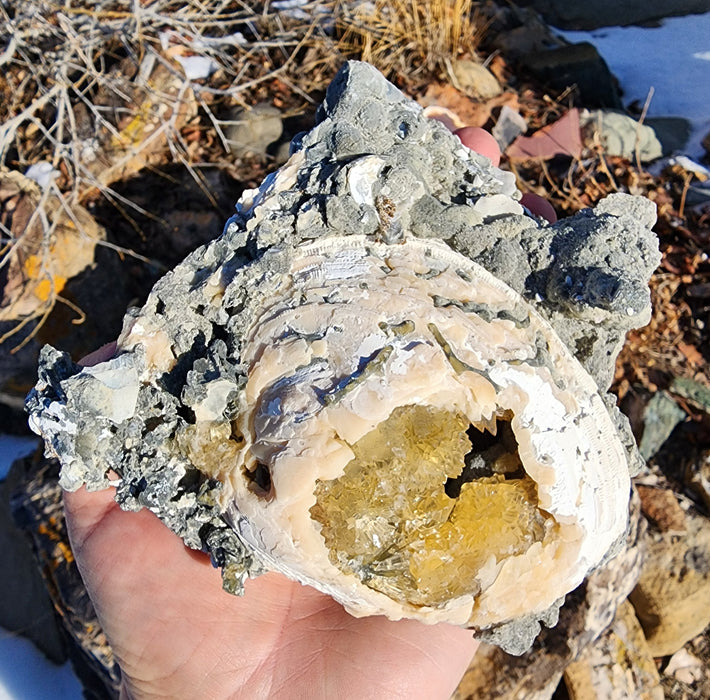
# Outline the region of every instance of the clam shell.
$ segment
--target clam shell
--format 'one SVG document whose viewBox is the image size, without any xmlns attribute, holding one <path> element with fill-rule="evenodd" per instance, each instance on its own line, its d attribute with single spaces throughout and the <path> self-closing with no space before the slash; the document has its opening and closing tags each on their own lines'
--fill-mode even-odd
<svg viewBox="0 0 710 700">
<path fill-rule="evenodd" d="M 645 321 L 649 310 L 647 278 L 659 259 L 648 202 L 618 194 L 552 228 L 524 213 L 513 177 L 468 150 L 366 64 L 350 63 L 336 77 L 320 113 L 321 124 L 297 142 L 291 159 L 256 190 L 245 192 L 221 238 L 198 250 L 158 282 L 143 308 L 128 312 L 114 360 L 83 369 L 55 349 L 43 349 L 38 385 L 27 400 L 31 424 L 62 463 L 61 483 L 66 489 L 116 487 L 116 500 L 126 509 L 150 508 L 190 546 L 210 552 L 229 591 L 240 593 L 245 579 L 271 569 L 332 595 L 356 616 L 376 614 L 487 628 L 511 621 L 533 627 L 600 562 L 626 531 L 630 464 L 636 453 L 624 423 L 598 390 L 606 387 L 625 330 Z M 579 348 L 580 363 L 568 348 Z"/>
<path fill-rule="evenodd" d="M 397 244 L 376 243 L 358 235 L 308 244 L 289 254 L 288 269 L 269 290 L 247 335 L 242 356 L 248 368 L 244 396 L 247 408 L 237 419 L 245 441 L 222 498 L 240 535 L 269 567 L 333 595 L 354 615 L 382 614 L 483 627 L 532 612 L 541 612 L 578 585 L 626 528 L 629 480 L 624 449 L 593 381 L 545 321 L 525 300 L 490 273 L 440 242 L 409 238 Z M 472 424 L 485 425 L 502 413 L 509 417 L 524 468 L 537 486 L 538 507 L 550 517 L 546 537 L 524 553 L 488 562 L 470 586 L 478 595 L 464 594 L 435 607 L 396 601 L 333 564 L 317 521 L 311 516 L 317 483 L 338 478 L 353 458 L 353 446 L 400 407 L 415 405 L 458 411 Z M 252 473 L 258 464 L 270 472 L 269 495 L 255 493 L 244 473 Z M 365 357 L 374 370 L 363 371 Z"/>
</svg>

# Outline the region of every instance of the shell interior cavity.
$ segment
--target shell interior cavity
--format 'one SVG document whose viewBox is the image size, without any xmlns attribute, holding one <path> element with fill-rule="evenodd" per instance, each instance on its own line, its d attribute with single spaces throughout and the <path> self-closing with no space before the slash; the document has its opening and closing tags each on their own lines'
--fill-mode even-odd
<svg viewBox="0 0 710 700">
<path fill-rule="evenodd" d="M 625 331 L 649 318 L 648 277 L 658 261 L 651 204 L 621 193 L 554 226 L 525 213 L 513 177 L 467 149 L 366 64 L 348 63 L 330 86 L 313 131 L 294 140 L 292 158 L 257 189 L 244 193 L 222 236 L 194 253 L 156 284 L 144 307 L 128 312 L 115 359 L 84 369 L 51 347 L 42 352 L 38 384 L 27 400 L 31 424 L 62 463 L 61 484 L 66 488 L 116 486 L 116 500 L 126 509 L 150 508 L 190 546 L 208 551 L 222 571 L 226 589 L 239 593 L 245 578 L 271 569 L 330 594 L 355 616 L 379 614 L 488 629 L 550 619 L 550 609 L 579 584 L 626 532 L 631 468 L 639 460 L 628 428 L 605 394 Z"/>
<path fill-rule="evenodd" d="M 388 246 L 350 235 L 300 247 L 257 315 L 246 338 L 243 357 L 248 366 L 245 396 L 250 409 L 237 416 L 236 431 L 245 438 L 223 496 L 249 524 L 248 542 L 271 567 L 330 592 L 355 614 L 385 614 L 484 626 L 535 610 L 540 612 L 577 585 L 625 529 L 629 482 L 623 447 L 594 383 L 540 315 L 505 284 L 441 242 L 412 239 Z M 561 572 L 553 581 L 540 575 L 544 570 Z M 514 594 L 523 585 L 527 596 Z"/>
</svg>

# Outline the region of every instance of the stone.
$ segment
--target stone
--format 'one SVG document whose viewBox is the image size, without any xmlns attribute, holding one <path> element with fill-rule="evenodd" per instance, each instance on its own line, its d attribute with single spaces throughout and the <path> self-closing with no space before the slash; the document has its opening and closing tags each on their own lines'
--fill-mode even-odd
<svg viewBox="0 0 710 700">
<path fill-rule="evenodd" d="M 283 132 L 282 116 L 279 109 L 268 103 L 260 103 L 248 109 L 239 108 L 235 109 L 229 114 L 227 119 L 221 121 L 220 125 L 230 150 L 234 155 L 244 155 L 250 153 L 259 156 L 265 156 L 270 145 L 279 140 Z"/>
<path fill-rule="evenodd" d="M 516 668 L 510 672 L 509 666 L 516 662 L 509 662 L 508 656 L 498 647 L 490 644 L 481 643 L 468 669 L 450 700 L 551 700 L 562 677 L 563 671 L 554 666 L 548 669 L 542 661 L 538 672 L 531 671 L 527 674 L 516 673 L 520 670 Z M 534 664 L 529 659 L 525 668 L 530 669 Z"/>
<path fill-rule="evenodd" d="M 683 478 L 686 485 L 705 508 L 710 513 L 710 450 L 704 450 L 686 460 Z"/>
<path fill-rule="evenodd" d="M 674 654 L 689 640 L 702 631 L 710 622 L 710 524 L 707 518 L 696 514 L 686 513 L 686 531 L 681 537 L 675 532 L 648 531 L 648 552 L 641 576 L 630 597 L 642 626 L 653 656 L 664 656 Z"/>
<path fill-rule="evenodd" d="M 669 391 L 682 397 L 690 401 L 706 413 L 710 414 L 710 389 L 704 384 L 696 380 L 686 377 L 674 377 L 670 384 Z"/>
<path fill-rule="evenodd" d="M 592 3 L 579 0 L 517 0 L 517 4 L 534 8 L 542 15 L 548 23 L 560 28 L 570 30 L 591 30 L 606 26 L 622 26 L 634 24 L 643 24 L 659 20 L 666 17 L 693 14 L 700 14 L 710 11 L 710 0 L 675 0 L 672 4 L 662 0 L 635 0 L 619 3 L 614 0 L 598 0 Z"/>
<path fill-rule="evenodd" d="M 53 663 L 60 664 L 66 661 L 67 655 L 59 629 L 58 621 L 50 599 L 39 571 L 29 542 L 12 517 L 10 501 L 21 483 L 18 467 L 10 471 L 8 479 L 0 482 L 0 588 L 2 595 L 0 602 L 0 634 L 7 633 L 22 635 L 34 643 Z"/>
<path fill-rule="evenodd" d="M 634 698 L 640 700 L 663 700 L 664 696 L 657 669 L 632 605 L 625 600 L 618 608 L 613 622 L 603 635 L 581 653 L 580 657 L 565 669 L 564 679 L 570 700 L 607 700 L 611 698 Z"/>
<path fill-rule="evenodd" d="M 670 436 L 677 425 L 685 418 L 686 414 L 667 392 L 659 391 L 651 397 L 644 411 L 643 418 L 643 431 L 639 447 L 640 452 L 644 459 L 648 459 L 654 456 Z"/>
<path fill-rule="evenodd" d="M 665 676 L 670 676 L 688 685 L 691 685 L 701 680 L 704 674 L 703 663 L 701 660 L 689 652 L 686 648 L 683 648 L 672 655 L 663 671 Z"/>
<path fill-rule="evenodd" d="M 686 529 L 686 519 L 684 510 L 680 506 L 677 498 L 671 490 L 647 486 L 639 484 L 637 488 L 641 502 L 642 513 L 662 532 L 684 533 Z"/>
<path fill-rule="evenodd" d="M 643 123 L 652 129 L 661 145 L 663 156 L 671 156 L 677 153 L 682 153 L 686 146 L 690 138 L 692 131 L 692 125 L 689 120 L 681 117 L 649 117 L 647 116 Z"/>
<path fill-rule="evenodd" d="M 527 131 L 527 123 L 523 117 L 519 113 L 505 104 L 501 109 L 498 119 L 491 133 L 496 140 L 502 152 L 505 152 L 508 146 L 520 135 Z"/>
<path fill-rule="evenodd" d="M 42 577 L 41 590 L 45 596 L 49 593 L 51 607 L 57 614 L 45 615 L 40 621 L 44 638 L 38 643 L 42 649 L 53 639 L 51 625 L 56 623 L 63 660 L 68 656 L 74 672 L 82 684 L 86 697 L 97 698 L 118 698 L 121 680 L 119 667 L 97 618 L 71 550 L 64 516 L 62 491 L 58 482 L 59 465 L 36 454 L 14 463 L 13 480 L 16 488 L 12 503 L 12 514 L 21 537 L 30 545 L 34 573 Z M 26 589 L 24 595 L 27 601 L 31 589 Z M 32 611 L 39 617 L 42 608 Z"/>
<path fill-rule="evenodd" d="M 653 128 L 646 124 L 641 124 L 631 117 L 621 112 L 610 110 L 584 110 L 581 115 L 580 122 L 585 133 L 587 142 L 590 146 L 596 143 L 600 143 L 606 155 L 622 157 L 632 161 L 638 156 L 639 160 L 644 163 L 659 159 L 663 154 L 663 147 Z"/>
<path fill-rule="evenodd" d="M 617 549 L 626 527 L 630 473 L 639 461 L 631 435 L 605 391 L 624 332 L 649 315 L 648 274 L 658 261 L 657 241 L 648 229 L 655 217 L 652 204 L 619 194 L 555 226 L 524 213 L 513 177 L 471 151 L 365 63 L 345 64 L 327 91 L 313 130 L 294 139 L 291 160 L 257 189 L 245 192 L 221 237 L 196 251 L 157 284 L 143 308 L 128 312 L 116 357 L 86 370 L 50 347 L 44 350 L 37 389 L 27 400 L 32 422 L 62 461 L 62 485 L 106 488 L 108 464 L 118 473 L 115 496 L 124 509 L 150 508 L 190 546 L 211 552 L 229 591 L 239 592 L 246 577 L 271 569 L 318 587 L 356 614 L 379 614 L 469 625 L 518 654 L 529 646 L 542 625 L 554 625 L 563 596 Z M 338 479 L 356 481 L 354 490 L 377 483 L 369 470 L 401 469 L 400 455 L 421 452 L 434 462 L 458 457 L 458 468 L 411 465 L 412 477 L 437 481 L 438 492 L 429 510 L 405 502 L 399 524 L 437 551 L 468 539 L 477 571 L 464 592 L 449 601 L 417 606 L 396 592 L 379 590 L 361 565 L 355 577 L 344 572 L 353 522 L 340 527 Z M 436 558 L 417 545 L 409 554 L 409 575 L 440 596 L 452 572 L 434 573 Z M 370 543 L 392 531 L 380 523 L 376 505 L 362 514 Z M 475 503 L 486 509 L 486 523 L 462 526 L 455 511 Z M 454 499 L 451 521 L 427 530 L 426 519 Z M 388 435 L 389 420 L 402 421 L 406 440 L 400 443 Z M 480 446 L 477 432 L 495 435 L 495 451 Z M 515 503 L 510 519 L 489 536 L 501 513 Z M 476 545 L 485 538 L 491 548 L 483 566 Z M 404 483 L 391 499 L 417 497 Z M 520 448 L 505 445 L 507 421 Z M 553 569 L 545 588 L 531 583 Z M 349 479 L 353 459 L 363 479 Z M 419 408 L 435 410 L 430 420 L 419 417 Z M 453 444 L 440 439 L 444 425 Z M 455 428 L 460 414 L 466 431 Z"/>
<path fill-rule="evenodd" d="M 575 85 L 579 93 L 581 102 L 591 108 L 600 108 L 623 109 L 617 85 L 606 63 L 592 44 L 584 42 L 529 54 L 521 59 L 521 64 L 541 81 L 560 92 Z"/>
<path fill-rule="evenodd" d="M 463 59 L 453 62 L 453 75 L 458 88 L 467 94 L 486 100 L 496 97 L 502 93 L 502 89 L 498 81 L 492 73 L 484 66 L 470 60 Z"/>
</svg>

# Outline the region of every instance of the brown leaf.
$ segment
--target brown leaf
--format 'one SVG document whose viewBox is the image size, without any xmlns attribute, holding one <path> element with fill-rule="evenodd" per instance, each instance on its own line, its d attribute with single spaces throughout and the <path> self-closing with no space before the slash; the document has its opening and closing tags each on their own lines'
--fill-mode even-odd
<svg viewBox="0 0 710 700">
<path fill-rule="evenodd" d="M 703 355 L 698 350 L 695 346 L 680 341 L 677 346 L 680 351 L 690 364 L 698 366 L 702 365 L 704 361 Z"/>
<path fill-rule="evenodd" d="M 669 490 L 640 485 L 637 488 L 641 501 L 641 508 L 644 515 L 655 523 L 662 532 L 672 531 L 677 532 L 682 532 L 686 530 L 685 513 L 681 508 L 675 495 Z"/>
<path fill-rule="evenodd" d="M 553 123 L 539 130 L 530 136 L 519 136 L 505 152 L 509 159 L 521 161 L 528 160 L 547 160 L 559 155 L 564 155 L 579 158 L 582 152 L 582 141 L 578 110 L 574 107 L 562 117 Z"/>
</svg>

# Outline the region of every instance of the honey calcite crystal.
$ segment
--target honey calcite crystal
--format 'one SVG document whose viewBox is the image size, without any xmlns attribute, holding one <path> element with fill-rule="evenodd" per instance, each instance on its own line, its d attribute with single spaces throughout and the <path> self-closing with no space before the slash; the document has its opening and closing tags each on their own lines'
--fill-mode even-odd
<svg viewBox="0 0 710 700">
<path fill-rule="evenodd" d="M 649 320 L 648 278 L 659 260 L 650 202 L 621 193 L 552 226 L 523 209 L 513 178 L 467 148 L 365 63 L 346 63 L 329 89 L 312 131 L 293 140 L 291 159 L 256 190 L 244 193 L 221 238 L 199 249 L 157 283 L 143 308 L 128 311 L 115 359 L 84 369 L 50 347 L 43 351 L 38 385 L 27 400 L 31 424 L 62 463 L 61 483 L 66 489 L 116 487 L 116 500 L 124 509 L 150 508 L 190 546 L 207 551 L 222 569 L 225 587 L 238 594 L 246 577 L 272 569 L 334 596 L 350 613 L 453 623 L 483 630 L 514 629 L 510 648 L 521 650 L 532 641 L 540 619 L 549 623 L 562 600 L 624 538 L 632 471 L 640 460 L 625 422 L 606 393 L 625 332 Z"/>
</svg>

